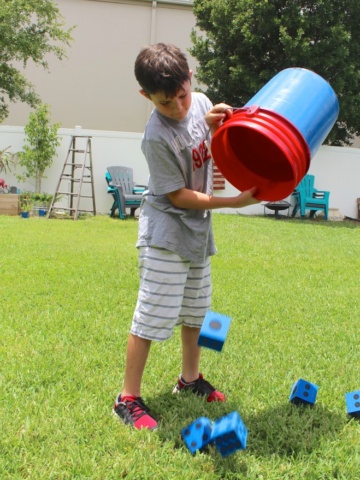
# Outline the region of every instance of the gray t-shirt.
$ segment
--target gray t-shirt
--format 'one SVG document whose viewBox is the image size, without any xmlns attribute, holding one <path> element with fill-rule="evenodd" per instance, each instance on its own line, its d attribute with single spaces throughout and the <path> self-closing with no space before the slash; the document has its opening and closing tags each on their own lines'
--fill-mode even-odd
<svg viewBox="0 0 360 480">
<path fill-rule="evenodd" d="M 207 210 L 180 209 L 173 206 L 166 194 L 185 187 L 203 193 L 212 194 L 212 161 L 204 141 L 209 138 L 209 129 L 204 119 L 205 114 L 212 106 L 211 101 L 202 93 L 192 93 L 192 99 L 191 106 L 185 119 L 178 121 L 167 118 L 154 109 L 147 124 L 142 143 L 142 149 L 148 164 L 150 174 L 149 183 L 149 189 L 144 194 L 139 221 L 139 234 L 137 246 L 150 246 L 163 248 L 176 253 L 194 262 L 203 262 L 207 256 L 216 254 L 212 229 L 211 212 Z"/>
</svg>

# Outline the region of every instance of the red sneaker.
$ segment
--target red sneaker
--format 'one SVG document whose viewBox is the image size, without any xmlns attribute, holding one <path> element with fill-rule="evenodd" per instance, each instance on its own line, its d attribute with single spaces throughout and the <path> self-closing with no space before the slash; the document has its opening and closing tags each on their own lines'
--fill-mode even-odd
<svg viewBox="0 0 360 480">
<path fill-rule="evenodd" d="M 205 380 L 202 374 L 200 372 L 199 378 L 195 381 L 188 383 L 185 382 L 180 375 L 177 383 L 174 388 L 173 393 L 179 393 L 180 391 L 187 390 L 191 391 L 195 394 L 201 396 L 207 396 L 207 402 L 212 402 L 216 401 L 225 402 L 226 400 L 225 395 L 221 392 L 215 389 L 209 382 Z"/>
<path fill-rule="evenodd" d="M 157 424 L 156 420 L 149 415 L 149 408 L 146 406 L 141 397 L 130 396 L 122 397 L 120 393 L 115 401 L 114 408 L 114 412 L 125 424 L 129 424 L 135 428 L 139 430 L 143 428 L 153 430 L 157 428 Z"/>
</svg>

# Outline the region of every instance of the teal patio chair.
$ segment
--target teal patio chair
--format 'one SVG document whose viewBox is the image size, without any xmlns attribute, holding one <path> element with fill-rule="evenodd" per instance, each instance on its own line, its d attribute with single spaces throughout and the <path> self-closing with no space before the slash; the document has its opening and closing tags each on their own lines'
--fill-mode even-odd
<svg viewBox="0 0 360 480">
<path fill-rule="evenodd" d="M 133 169 L 129 167 L 114 166 L 108 167 L 105 176 L 105 178 L 108 184 L 108 193 L 112 195 L 113 199 L 113 204 L 110 210 L 110 216 L 114 217 L 117 209 L 121 219 L 125 219 L 127 215 L 126 212 L 126 208 L 130 209 L 130 216 L 135 217 L 135 212 L 140 206 L 143 192 L 147 189 L 147 186 L 135 184 L 133 180 Z"/>
<path fill-rule="evenodd" d="M 113 202 L 112 206 L 110 210 L 110 216 L 113 217 L 117 208 L 116 188 L 110 185 L 111 179 L 111 177 L 108 171 L 106 171 L 105 175 L 105 179 L 107 183 L 108 187 L 107 189 L 107 193 L 112 195 L 113 198 Z"/>
<path fill-rule="evenodd" d="M 328 218 L 329 200 L 330 192 L 317 190 L 314 186 L 315 180 L 314 175 L 305 175 L 292 194 L 293 198 L 295 198 L 295 205 L 293 209 L 292 216 L 293 218 L 300 210 L 300 216 L 305 218 L 306 211 L 310 210 L 310 218 L 314 217 L 316 211 L 323 211 L 325 220 L 329 219 Z"/>
</svg>

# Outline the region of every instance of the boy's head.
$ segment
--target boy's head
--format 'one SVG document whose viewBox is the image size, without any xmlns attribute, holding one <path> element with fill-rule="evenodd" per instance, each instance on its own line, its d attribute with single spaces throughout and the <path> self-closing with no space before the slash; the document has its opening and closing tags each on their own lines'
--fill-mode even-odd
<svg viewBox="0 0 360 480">
<path fill-rule="evenodd" d="M 178 93 L 184 82 L 191 80 L 191 74 L 186 57 L 177 46 L 169 44 L 160 43 L 143 48 L 138 55 L 135 62 L 135 76 L 144 93 L 151 95 L 160 92 L 164 93 L 169 98 L 173 97 Z"/>
</svg>

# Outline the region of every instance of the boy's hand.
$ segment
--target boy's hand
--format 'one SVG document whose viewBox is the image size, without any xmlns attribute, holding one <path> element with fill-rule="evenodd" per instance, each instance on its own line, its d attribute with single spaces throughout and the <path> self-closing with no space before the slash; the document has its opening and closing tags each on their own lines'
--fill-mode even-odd
<svg viewBox="0 0 360 480">
<path fill-rule="evenodd" d="M 248 206 L 259 203 L 262 201 L 255 198 L 255 197 L 257 190 L 255 187 L 248 190 L 244 191 L 235 198 L 235 201 L 234 208 L 240 208 Z"/>
<path fill-rule="evenodd" d="M 225 119 L 231 117 L 233 113 L 232 107 L 224 103 L 216 104 L 211 110 L 209 110 L 205 116 L 205 121 L 209 126 L 212 134 L 220 127 Z"/>
</svg>

